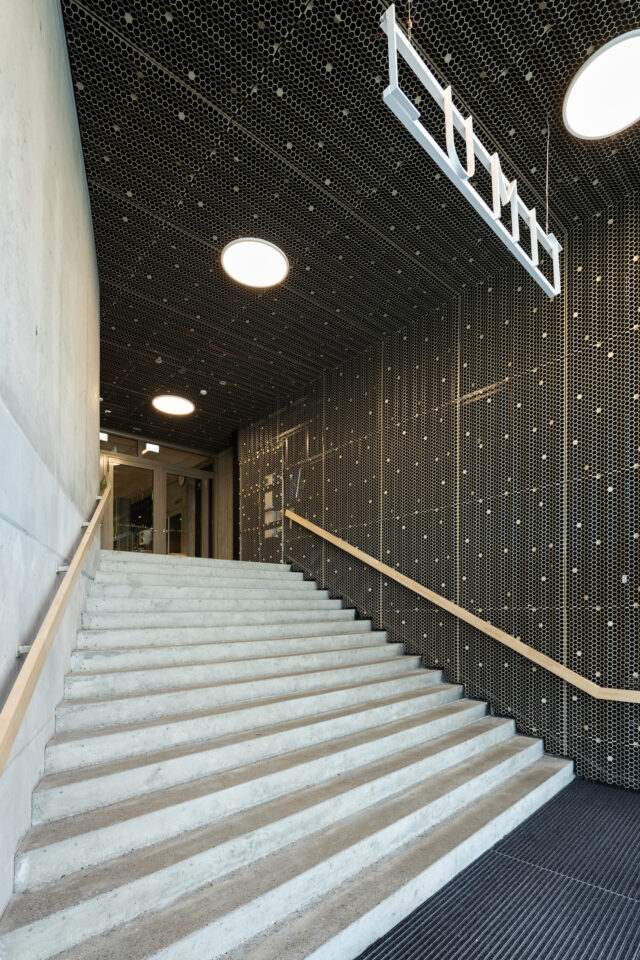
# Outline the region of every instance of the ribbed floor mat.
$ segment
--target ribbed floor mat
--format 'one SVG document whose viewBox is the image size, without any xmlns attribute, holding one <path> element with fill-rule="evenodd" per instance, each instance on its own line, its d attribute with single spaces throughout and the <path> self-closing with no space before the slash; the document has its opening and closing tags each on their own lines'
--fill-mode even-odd
<svg viewBox="0 0 640 960">
<path fill-rule="evenodd" d="M 640 861 L 637 855 L 640 826 L 640 794 L 618 788 L 576 780 L 536 814 L 363 953 L 358 960 L 578 960 L 640 960 Z"/>
</svg>

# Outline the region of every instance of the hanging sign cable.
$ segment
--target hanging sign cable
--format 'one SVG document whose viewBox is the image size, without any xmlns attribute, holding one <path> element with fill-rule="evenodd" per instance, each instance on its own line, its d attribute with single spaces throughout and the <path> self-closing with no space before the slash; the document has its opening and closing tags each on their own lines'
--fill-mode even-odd
<svg viewBox="0 0 640 960">
<path fill-rule="evenodd" d="M 490 154 L 473 131 L 473 118 L 463 116 L 453 103 L 451 87 L 443 88 L 396 23 L 395 6 L 391 4 L 381 18 L 381 27 L 388 39 L 389 83 L 383 94 L 384 102 L 479 214 L 549 297 L 559 295 L 561 287 L 559 256 L 562 248 L 556 237 L 542 229 L 537 220 L 535 207 L 529 209 L 519 196 L 516 179 L 510 180 L 503 174 L 497 153 Z M 444 113 L 446 150 L 442 148 L 420 121 L 420 112 L 400 88 L 398 74 L 398 55 L 405 62 Z M 470 182 L 475 172 L 476 158 L 491 176 L 492 205 L 484 200 Z M 466 153 L 465 164 L 459 160 L 454 137 L 454 129 L 464 138 Z M 552 278 L 548 278 L 540 267 L 540 247 L 550 256 Z M 520 220 L 527 225 L 530 238 L 530 254 L 520 244 Z M 510 208 L 510 227 L 501 220 L 502 208 L 508 204 Z"/>
</svg>

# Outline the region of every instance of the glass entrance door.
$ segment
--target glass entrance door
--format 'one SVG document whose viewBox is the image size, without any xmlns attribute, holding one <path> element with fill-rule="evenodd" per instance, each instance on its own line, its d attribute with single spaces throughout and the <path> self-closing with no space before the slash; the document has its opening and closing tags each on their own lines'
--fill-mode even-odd
<svg viewBox="0 0 640 960">
<path fill-rule="evenodd" d="M 114 444 L 114 450 L 104 450 L 101 455 L 101 474 L 104 479 L 110 471 L 113 475 L 113 497 L 109 500 L 105 525 L 105 545 L 114 550 L 208 558 L 213 555 L 212 516 L 213 472 L 183 466 L 177 462 L 178 452 L 161 450 L 157 453 L 136 456 L 116 451 L 113 435 L 108 442 Z M 175 455 L 174 461 L 169 463 L 157 458 L 164 455 L 170 458 Z"/>
<path fill-rule="evenodd" d="M 153 515 L 154 509 L 154 471 L 125 464 L 114 465 L 113 490 L 113 550 L 152 553 L 154 549 L 153 537 L 154 529 Z"/>
<path fill-rule="evenodd" d="M 166 553 L 195 557 L 201 556 L 202 514 L 202 492 L 203 480 L 183 475 L 166 473 L 166 519 L 165 523 L 166 539 Z"/>
</svg>

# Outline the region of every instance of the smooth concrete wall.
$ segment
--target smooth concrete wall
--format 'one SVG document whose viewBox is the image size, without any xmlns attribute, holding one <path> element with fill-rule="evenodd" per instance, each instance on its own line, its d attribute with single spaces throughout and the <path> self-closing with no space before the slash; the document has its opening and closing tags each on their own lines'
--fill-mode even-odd
<svg viewBox="0 0 640 960">
<path fill-rule="evenodd" d="M 98 489 L 99 371 L 99 293 L 90 208 L 59 0 L 0 0 L 0 179 L 3 202 L 0 237 L 0 697 L 3 702 L 18 671 L 17 646 L 31 642 L 57 586 L 56 567 L 73 552 L 81 534 L 80 524 L 93 510 Z M 14 848 L 30 824 L 31 792 L 42 771 L 44 745 L 52 734 L 55 703 L 59 701 L 85 591 L 95 559 L 95 550 L 75 594 L 36 690 L 0 785 L 0 909 L 12 892 Z"/>
</svg>

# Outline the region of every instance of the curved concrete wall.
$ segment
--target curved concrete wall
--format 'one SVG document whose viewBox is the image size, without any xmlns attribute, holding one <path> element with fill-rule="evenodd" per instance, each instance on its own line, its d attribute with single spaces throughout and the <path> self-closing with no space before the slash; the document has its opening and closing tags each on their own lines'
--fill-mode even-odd
<svg viewBox="0 0 640 960">
<path fill-rule="evenodd" d="M 17 672 L 16 646 L 31 642 L 56 587 L 56 566 L 72 553 L 80 535 L 80 523 L 91 513 L 98 488 L 99 372 L 99 293 L 90 208 L 60 6 L 56 0 L 0 0 L 0 180 L 4 202 L 0 224 L 0 701 L 4 701 Z M 30 823 L 31 791 L 41 772 L 44 746 L 53 729 L 53 709 L 61 696 L 63 679 L 88 578 L 83 576 L 40 682 L 0 785 L 0 910 L 12 891 L 14 847 Z"/>
</svg>

